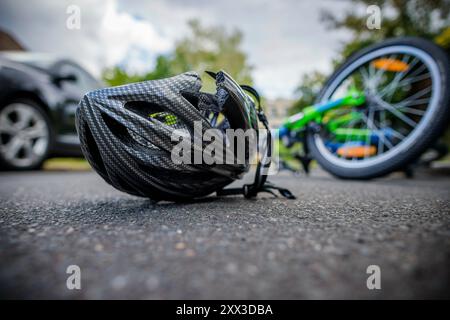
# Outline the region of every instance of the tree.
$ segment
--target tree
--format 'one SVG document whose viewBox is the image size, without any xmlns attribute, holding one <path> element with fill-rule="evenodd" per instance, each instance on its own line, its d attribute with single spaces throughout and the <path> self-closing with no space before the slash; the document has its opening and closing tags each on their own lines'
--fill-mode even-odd
<svg viewBox="0 0 450 320">
<path fill-rule="evenodd" d="M 302 78 L 300 85 L 297 88 L 295 92 L 299 98 L 291 108 L 289 113 L 296 113 L 300 111 L 304 108 L 311 105 L 315 102 L 317 96 L 327 77 L 322 73 L 316 71 L 310 74 L 305 74 Z"/>
<path fill-rule="evenodd" d="M 242 32 L 235 30 L 229 33 L 221 27 L 205 28 L 196 19 L 188 23 L 190 30 L 190 34 L 176 43 L 174 51 L 168 54 L 157 56 L 156 63 L 154 69 L 147 73 L 143 74 L 128 74 L 123 68 L 116 66 L 104 71 L 103 75 L 106 82 L 111 85 L 118 85 L 132 82 L 157 79 L 171 76 L 192 70 L 196 71 L 201 75 L 204 85 L 204 90 L 209 91 L 214 89 L 214 81 L 203 72 L 206 70 L 217 71 L 222 69 L 227 72 L 240 83 L 251 84 L 252 80 L 251 74 L 252 68 L 248 63 L 246 54 L 240 48 L 242 41 Z"/>
<path fill-rule="evenodd" d="M 398 36 L 418 36 L 433 40 L 450 51 L 450 0 L 350 0 L 353 4 L 352 11 L 348 11 L 342 18 L 329 11 L 322 11 L 322 21 L 327 24 L 330 30 L 339 29 L 349 30 L 353 36 L 351 40 L 343 45 L 337 59 L 332 63 L 336 66 L 343 62 L 351 54 L 369 45 L 387 38 Z M 312 77 L 304 76 L 296 90 L 299 99 L 293 106 L 290 112 L 295 112 L 314 101 L 319 91 L 317 87 L 322 86 L 326 78 L 323 74 L 316 72 Z M 381 8 L 382 16 L 381 28 L 372 30 L 366 27 L 367 15 L 366 10 L 358 11 L 354 9 L 358 7 L 366 8 L 370 5 L 376 5 Z"/>
<path fill-rule="evenodd" d="M 366 46 L 378 41 L 397 36 L 416 36 L 434 40 L 436 41 L 438 37 L 450 32 L 450 0 L 351 0 L 354 4 L 353 8 L 360 6 L 365 9 L 370 5 L 376 5 L 381 9 L 382 17 L 382 24 L 380 29 L 370 29 L 366 27 L 366 23 L 368 16 L 365 10 L 358 14 L 356 10 L 347 12 L 341 19 L 329 11 L 323 11 L 322 16 L 322 20 L 327 24 L 330 29 L 345 29 L 351 31 L 353 35 L 353 39 L 348 43 L 344 45 L 341 51 L 341 60 L 345 59 L 352 53 Z"/>
</svg>

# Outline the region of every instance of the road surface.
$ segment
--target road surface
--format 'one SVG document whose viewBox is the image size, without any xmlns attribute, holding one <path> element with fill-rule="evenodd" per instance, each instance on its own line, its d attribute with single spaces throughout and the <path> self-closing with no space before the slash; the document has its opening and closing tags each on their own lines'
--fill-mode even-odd
<svg viewBox="0 0 450 320">
<path fill-rule="evenodd" d="M 292 190 L 298 199 L 294 201 L 264 196 L 254 200 L 246 200 L 240 197 L 210 198 L 196 203 L 184 204 L 162 203 L 155 205 L 146 200 L 119 192 L 105 183 L 94 172 L 37 172 L 0 174 L 0 296 L 4 298 L 43 298 L 96 299 L 100 298 L 177 299 L 251 299 L 394 298 L 450 298 L 450 174 L 444 170 L 420 174 L 414 179 L 405 179 L 400 174 L 370 182 L 340 181 L 317 169 L 310 177 L 298 177 L 285 173 L 271 180 Z M 68 265 L 78 265 L 81 271 L 81 290 L 69 290 L 66 285 Z M 366 268 L 371 265 L 379 266 L 381 274 L 381 289 L 368 290 Z"/>
</svg>

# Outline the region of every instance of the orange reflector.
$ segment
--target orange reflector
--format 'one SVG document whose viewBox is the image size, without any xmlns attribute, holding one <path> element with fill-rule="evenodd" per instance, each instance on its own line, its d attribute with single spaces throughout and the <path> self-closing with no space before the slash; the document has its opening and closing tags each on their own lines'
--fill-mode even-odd
<svg viewBox="0 0 450 320">
<path fill-rule="evenodd" d="M 375 155 L 377 150 L 375 146 L 346 146 L 342 147 L 337 150 L 337 154 L 343 157 L 350 158 L 360 158 Z"/>
<path fill-rule="evenodd" d="M 402 72 L 406 71 L 409 67 L 410 66 L 406 63 L 402 61 L 396 59 L 382 58 L 381 58 L 376 60 L 372 61 L 372 65 L 377 69 L 380 69 L 388 71 L 397 72 Z"/>
</svg>

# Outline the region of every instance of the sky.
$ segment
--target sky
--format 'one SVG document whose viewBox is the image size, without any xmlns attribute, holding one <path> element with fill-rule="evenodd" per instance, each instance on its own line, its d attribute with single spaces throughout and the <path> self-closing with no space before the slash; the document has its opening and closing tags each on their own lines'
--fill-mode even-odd
<svg viewBox="0 0 450 320">
<path fill-rule="evenodd" d="M 254 67 L 253 76 L 256 88 L 269 98 L 292 98 L 302 76 L 315 70 L 330 72 L 332 59 L 338 52 L 342 42 L 352 36 L 344 30 L 329 30 L 320 20 L 321 12 L 324 8 L 337 15 L 341 15 L 351 8 L 351 3 L 344 0 L 222 0 L 150 0 L 146 1 L 98 0 L 0 0 L 0 28 L 12 34 L 28 49 L 73 59 L 98 77 L 105 67 L 120 65 L 130 71 L 143 73 L 151 69 L 158 54 L 170 52 L 176 41 L 188 33 L 187 21 L 194 18 L 199 20 L 204 26 L 224 26 L 227 30 L 240 29 L 244 36 L 242 48 L 247 54 L 250 64 Z M 67 29 L 67 20 L 71 14 L 67 12 L 69 5 L 76 5 L 80 10 L 80 29 Z"/>
</svg>

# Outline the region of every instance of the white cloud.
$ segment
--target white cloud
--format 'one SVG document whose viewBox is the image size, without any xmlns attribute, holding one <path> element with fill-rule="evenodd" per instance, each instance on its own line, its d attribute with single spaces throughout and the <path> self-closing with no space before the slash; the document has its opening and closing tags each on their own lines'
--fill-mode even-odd
<svg viewBox="0 0 450 320">
<path fill-rule="evenodd" d="M 327 9 L 337 14 L 342 14 L 344 8 L 348 7 L 349 3 L 345 1 L 324 0 L 320 1 L 302 0 L 266 1 L 260 0 L 210 1 L 204 0 L 156 0 L 147 2 L 129 1 L 120 2 L 123 8 L 139 15 L 152 22 L 160 29 L 162 34 L 172 39 L 176 39 L 186 34 L 186 23 L 189 19 L 196 18 L 206 25 L 221 25 L 230 30 L 236 28 L 244 33 L 243 50 L 248 54 L 250 63 L 255 67 L 253 74 L 256 87 L 262 91 L 264 95 L 273 98 L 278 96 L 291 97 L 303 74 L 318 70 L 325 72 L 330 72 L 332 68 L 331 62 L 338 50 L 341 41 L 349 37 L 347 33 L 327 30 L 320 20 L 321 9 Z"/>
<path fill-rule="evenodd" d="M 153 66 L 155 57 L 157 53 L 166 52 L 171 48 L 173 43 L 167 39 L 158 34 L 153 26 L 150 22 L 134 17 L 128 13 L 124 12 L 118 12 L 116 1 L 110 1 L 106 9 L 102 18 L 99 30 L 99 38 L 102 44 L 102 49 L 105 53 L 105 64 L 109 66 L 111 65 L 122 64 L 131 72 L 145 72 Z"/>
<path fill-rule="evenodd" d="M 189 19 L 196 18 L 206 25 L 222 25 L 229 29 L 237 28 L 244 32 L 243 50 L 248 53 L 250 63 L 254 66 L 255 85 L 268 97 L 291 96 L 302 75 L 314 70 L 331 71 L 331 62 L 337 52 L 340 42 L 348 37 L 347 33 L 326 30 L 320 20 L 320 9 L 326 8 L 340 15 L 348 5 L 348 1 L 308 1 L 287 0 L 281 1 L 245 0 L 213 1 L 201 0 L 158 0 L 146 1 L 102 0 L 74 0 L 58 1 L 50 0 L 30 1 L 2 0 L 0 6 L 0 26 L 10 30 L 26 45 L 33 50 L 58 54 L 74 59 L 97 75 L 104 67 L 120 64 L 132 71 L 143 72 L 152 67 L 157 54 L 165 52 L 172 48 L 176 40 L 187 34 L 188 30 L 186 23 Z M 69 4 L 75 4 L 81 7 L 82 21 L 82 30 L 69 30 L 65 27 L 66 9 Z"/>
<path fill-rule="evenodd" d="M 74 59 L 98 76 L 104 67 L 121 64 L 132 71 L 147 70 L 152 67 L 157 54 L 165 52 L 170 49 L 173 44 L 169 39 L 160 35 L 150 21 L 145 21 L 123 11 L 119 11 L 117 1 L 113 0 L 102 1 L 98 0 L 60 1 L 34 1 L 22 2 L 10 0 L 1 3 L 0 14 L 0 26 L 12 32 L 25 46 L 34 51 L 50 53 Z M 68 16 L 65 9 L 72 4 L 79 6 L 81 11 L 81 29 L 70 30 L 66 28 L 66 20 Z"/>
</svg>

